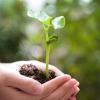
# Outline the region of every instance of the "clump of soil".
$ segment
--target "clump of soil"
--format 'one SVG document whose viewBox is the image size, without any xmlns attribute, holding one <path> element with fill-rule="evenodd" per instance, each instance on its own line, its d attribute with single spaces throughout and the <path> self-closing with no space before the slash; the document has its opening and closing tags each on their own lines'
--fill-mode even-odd
<svg viewBox="0 0 100 100">
<path fill-rule="evenodd" d="M 21 74 L 28 77 L 32 78 L 38 81 L 43 84 L 44 83 L 50 80 L 55 78 L 56 76 L 54 71 L 50 70 L 49 71 L 48 79 L 46 76 L 45 72 L 44 72 L 36 67 L 35 65 L 31 64 L 25 64 L 21 66 L 19 71 L 20 73 Z"/>
</svg>

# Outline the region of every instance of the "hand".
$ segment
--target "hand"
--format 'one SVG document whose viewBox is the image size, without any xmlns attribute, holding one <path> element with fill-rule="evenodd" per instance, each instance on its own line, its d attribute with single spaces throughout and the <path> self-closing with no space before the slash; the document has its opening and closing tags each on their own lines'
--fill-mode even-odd
<svg viewBox="0 0 100 100">
<path fill-rule="evenodd" d="M 26 64 L 32 64 L 32 63 L 37 66 L 38 68 L 42 69 L 44 71 L 45 70 L 45 64 L 38 61 L 34 61 L 34 64 L 33 61 L 23 62 L 21 61 L 21 62 L 19 62 L 19 63 L 17 62 L 17 66 L 20 66 L 21 64 L 26 63 Z M 76 89 L 74 90 L 75 91 L 72 96 L 70 96 L 70 98 L 68 100 L 76 100 L 76 96 L 77 94 L 80 90 L 78 87 L 79 86 L 79 82 L 77 82 L 77 84 L 73 88 L 73 89 Z M 49 65 L 49 69 L 54 71 L 54 72 L 56 72 L 56 76 L 61 76 L 61 75 L 64 75 L 64 73 L 61 72 L 59 69 L 56 68 L 57 68 L 51 65 Z M 67 96 L 63 97 L 63 100 L 67 100 L 66 98 L 69 98 Z M 67 77 L 69 77 L 69 79 L 71 79 L 71 77 L 67 75 Z M 58 94 L 58 98 L 59 98 L 59 96 L 62 96 Z M 74 83 L 76 80 L 74 80 Z M 48 84 L 48 87 L 50 84 Z M 57 100 L 57 98 L 55 98 Z M 50 100 L 52 100 L 51 98 Z M 62 83 L 63 83 L 63 80 Z M 55 92 L 54 95 L 55 95 Z M 54 99 L 54 96 L 53 99 Z M 53 86 L 51 85 L 51 86 Z M 62 98 L 61 99 L 62 100 Z M 73 80 L 73 79 L 72 80 Z M 49 89 L 48 89 L 49 90 Z M 75 90 L 76 90 L 76 91 Z M 44 94 L 45 94 L 45 93 Z M 49 97 L 50 98 L 50 97 Z M 47 99 L 46 99 L 47 100 Z M 59 100 L 60 100 L 60 99 Z"/>
<path fill-rule="evenodd" d="M 78 92 L 79 88 L 77 86 L 77 81 L 73 79 L 71 79 L 71 77 L 67 75 L 65 75 L 60 71 L 56 68 L 52 66 L 49 66 L 49 68 L 55 71 L 57 76 L 59 76 L 50 81 L 43 84 L 41 84 L 38 82 L 30 78 L 20 75 L 18 71 L 20 65 L 25 64 L 29 64 L 31 63 L 39 67 L 43 70 L 45 69 L 45 64 L 41 63 L 37 61 L 20 61 L 22 62 L 17 62 L 9 64 L 5 64 L 1 66 L 4 66 L 0 68 L 0 99 L 5 100 L 68 100 L 68 98 L 71 98 L 71 95 L 77 92 Z M 69 100 L 73 100 L 75 99 L 71 99 Z M 20 90 L 22 91 L 19 91 Z"/>
</svg>

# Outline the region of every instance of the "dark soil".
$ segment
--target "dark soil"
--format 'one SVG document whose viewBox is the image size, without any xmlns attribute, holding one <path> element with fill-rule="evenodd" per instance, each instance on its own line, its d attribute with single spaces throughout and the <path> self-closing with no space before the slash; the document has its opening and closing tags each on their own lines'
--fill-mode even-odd
<svg viewBox="0 0 100 100">
<path fill-rule="evenodd" d="M 56 76 L 54 71 L 50 70 L 49 71 L 48 79 L 46 76 L 45 72 L 44 72 L 36 67 L 35 65 L 31 64 L 25 64 L 23 65 L 22 65 L 19 71 L 20 73 L 21 74 L 28 77 L 32 78 L 38 81 L 43 84 L 44 83 L 50 80 L 55 78 Z"/>
</svg>

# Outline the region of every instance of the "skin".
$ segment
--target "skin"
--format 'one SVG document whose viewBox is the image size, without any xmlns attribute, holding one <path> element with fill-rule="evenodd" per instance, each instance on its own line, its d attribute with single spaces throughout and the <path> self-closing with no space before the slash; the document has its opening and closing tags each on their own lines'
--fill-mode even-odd
<svg viewBox="0 0 100 100">
<path fill-rule="evenodd" d="M 79 91 L 79 82 L 76 80 L 71 78 L 71 76 L 63 74 L 62 72 L 55 67 L 50 65 L 49 64 L 49 69 L 50 69 L 56 72 L 57 77 L 54 79 L 43 84 L 41 84 L 38 82 L 30 78 L 20 75 L 18 71 L 21 65 L 26 64 L 33 64 L 37 66 L 42 70 L 45 70 L 45 64 L 37 61 L 19 61 L 21 62 L 17 62 L 6 64 L 0 64 L 0 99 L 3 100 L 76 100 L 76 96 Z"/>
</svg>

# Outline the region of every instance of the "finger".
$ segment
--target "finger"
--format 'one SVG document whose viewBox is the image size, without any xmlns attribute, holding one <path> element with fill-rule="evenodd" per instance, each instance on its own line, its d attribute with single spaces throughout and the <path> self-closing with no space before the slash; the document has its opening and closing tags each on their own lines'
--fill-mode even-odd
<svg viewBox="0 0 100 100">
<path fill-rule="evenodd" d="M 33 95 L 26 94 L 26 93 L 22 91 L 18 91 L 17 89 L 10 87 L 4 87 L 3 86 L 2 91 L 0 94 L 0 100 L 38 100 L 33 98 L 35 97 L 31 96 Z"/>
<path fill-rule="evenodd" d="M 71 97 L 74 97 L 79 93 L 80 89 L 78 88 L 77 89 L 75 92 L 76 93 L 73 93 Z M 79 82 L 76 82 L 78 83 L 74 85 L 77 86 L 75 87 L 79 87 Z"/>
<path fill-rule="evenodd" d="M 71 79 L 71 77 L 67 75 L 64 75 L 57 77 L 55 79 L 51 79 L 53 80 L 47 82 L 43 84 L 44 88 L 44 91 L 41 95 L 42 98 L 47 97 L 49 95 L 62 85 L 66 82 Z"/>
<path fill-rule="evenodd" d="M 21 90 L 31 94 L 41 94 L 43 91 L 43 85 L 38 82 L 37 81 L 27 77 L 21 75 L 17 73 L 8 73 L 6 76 L 5 85 L 8 86 L 20 89 Z"/>
<path fill-rule="evenodd" d="M 19 97 L 16 92 L 15 89 L 14 89 L 10 87 L 1 87 L 0 90 L 0 100 L 19 100 Z"/>
<path fill-rule="evenodd" d="M 77 81 L 73 79 L 70 80 L 67 82 L 62 86 L 56 90 L 50 96 L 48 96 L 48 98 L 46 100 L 65 100 L 65 98 L 66 98 L 66 100 L 72 95 L 73 92 L 73 88 L 72 87 L 77 83 Z M 66 95 L 66 97 L 65 98 L 63 98 Z M 63 99 L 62 98 L 63 98 Z"/>
<path fill-rule="evenodd" d="M 72 96 L 73 93 L 75 93 L 77 91 L 77 94 L 79 92 L 79 88 L 77 86 L 74 86 L 69 90 L 69 93 L 68 93 L 69 96 L 66 95 L 63 97 L 63 100 L 67 100 L 67 99 L 69 100 L 76 96 L 75 95 Z M 68 98 L 69 98 L 69 99 Z"/>
<path fill-rule="evenodd" d="M 72 94 L 72 96 L 76 96 L 79 92 L 80 91 L 79 87 L 76 86 L 77 88 L 74 94 Z"/>
</svg>

